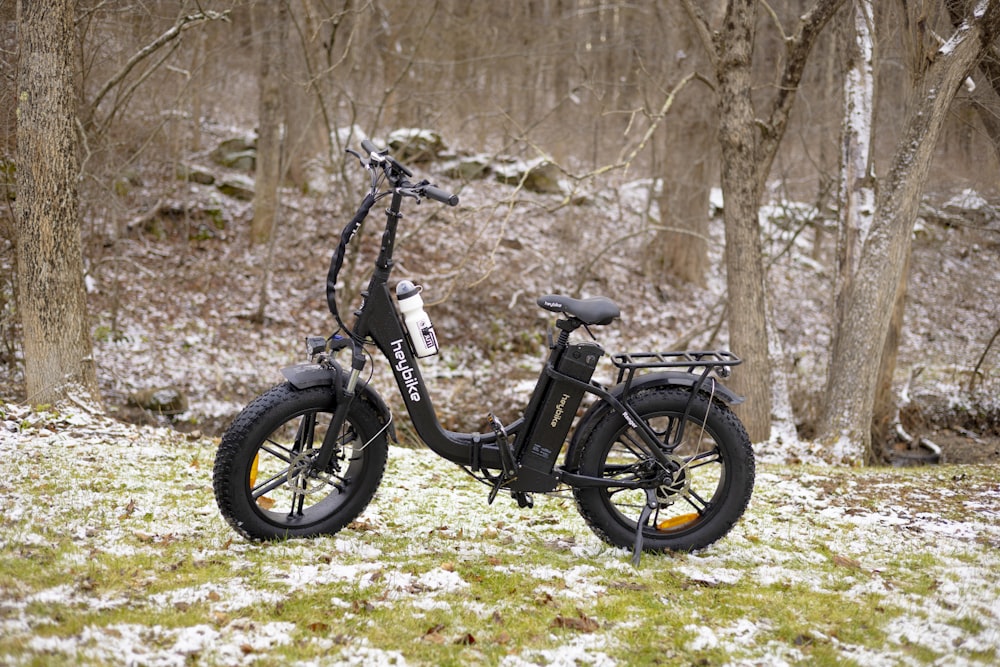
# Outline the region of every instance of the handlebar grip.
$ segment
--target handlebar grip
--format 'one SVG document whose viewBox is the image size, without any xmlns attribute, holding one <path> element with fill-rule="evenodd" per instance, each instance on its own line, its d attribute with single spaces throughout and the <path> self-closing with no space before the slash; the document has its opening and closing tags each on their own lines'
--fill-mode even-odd
<svg viewBox="0 0 1000 667">
<path fill-rule="evenodd" d="M 432 185 L 426 185 L 423 190 L 423 194 L 427 197 L 446 204 L 450 206 L 456 206 L 459 202 L 458 196 L 436 187 Z"/>
<path fill-rule="evenodd" d="M 371 141 L 368 139 L 363 139 L 361 143 L 362 148 L 366 153 L 369 157 L 373 153 L 380 154 L 381 150 Z"/>
</svg>

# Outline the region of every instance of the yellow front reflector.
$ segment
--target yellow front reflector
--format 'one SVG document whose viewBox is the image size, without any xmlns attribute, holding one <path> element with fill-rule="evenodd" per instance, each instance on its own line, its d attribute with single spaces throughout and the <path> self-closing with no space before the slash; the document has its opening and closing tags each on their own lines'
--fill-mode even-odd
<svg viewBox="0 0 1000 667">
<path fill-rule="evenodd" d="M 260 457 L 258 452 L 253 460 L 250 472 L 250 479 L 249 481 L 251 489 L 255 486 L 256 480 L 258 473 L 259 459 Z"/>
<path fill-rule="evenodd" d="M 697 513 L 690 513 L 663 520 L 656 525 L 657 529 L 661 531 L 666 531 L 671 530 L 692 522 L 696 520 L 699 516 Z"/>
<path fill-rule="evenodd" d="M 259 461 L 260 456 L 258 452 L 253 461 L 251 466 L 249 483 L 252 490 L 256 484 L 256 480 L 258 475 Z M 265 496 L 262 496 L 257 499 L 257 505 L 265 510 L 269 510 L 275 505 L 275 501 Z"/>
</svg>

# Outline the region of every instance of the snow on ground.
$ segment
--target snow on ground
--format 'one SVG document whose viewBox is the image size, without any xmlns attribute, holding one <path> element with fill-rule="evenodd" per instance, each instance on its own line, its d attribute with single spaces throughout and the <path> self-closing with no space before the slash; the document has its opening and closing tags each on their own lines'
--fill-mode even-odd
<svg viewBox="0 0 1000 667">
<path fill-rule="evenodd" d="M 6 471 L 0 491 L 0 664 L 51 663 L 162 665 L 274 664 L 291 650 L 319 656 L 298 663 L 321 665 L 418 665 L 405 647 L 374 646 L 363 633 L 343 638 L 341 629 L 359 610 L 344 590 L 367 596 L 365 605 L 428 615 L 460 605 L 470 625 L 497 613 L 516 614 L 515 600 L 477 600 L 477 576 L 462 564 L 528 583 L 534 594 L 577 609 L 585 620 L 598 615 L 594 604 L 625 589 L 643 590 L 655 576 L 672 576 L 660 591 L 665 614 L 681 614 L 684 638 L 672 658 L 682 662 L 710 654 L 714 664 L 796 664 L 810 661 L 811 645 L 821 645 L 839 661 L 871 665 L 990 664 L 1000 656 L 1000 474 L 985 465 L 906 471 L 760 466 L 751 508 L 730 535 L 701 553 L 647 558 L 635 570 L 627 554 L 599 543 L 565 499 L 538 498 L 535 510 L 516 510 L 507 498 L 487 506 L 484 488 L 426 451 L 394 447 L 382 489 L 356 526 L 330 538 L 261 546 L 236 538 L 219 516 L 210 491 L 214 442 L 161 428 L 128 426 L 75 408 L 41 413 L 5 403 L 0 410 L 0 456 Z M 638 649 L 629 628 L 650 626 L 647 641 L 663 641 L 656 629 L 663 619 L 636 617 L 602 625 L 599 616 L 587 630 L 539 646 L 513 636 L 499 665 L 628 665 Z M 872 611 L 856 622 L 883 641 L 866 642 L 803 620 L 796 639 L 787 639 L 767 610 L 780 608 L 789 600 L 818 600 Z M 327 600 L 321 621 L 311 629 L 270 617 L 271 612 L 308 594 Z M 717 622 L 713 605 L 732 606 L 725 591 L 748 588 L 773 596 Z M 441 550 L 460 567 L 415 567 Z M 191 582 L 184 563 L 214 569 L 208 580 Z M 183 612 L 206 607 L 215 622 L 190 621 Z M 560 553 L 559 560 L 538 563 L 538 544 Z M 185 574 L 175 581 L 166 558 Z M 483 662 L 471 645 L 465 659 Z M 113 563 L 127 563 L 128 572 L 117 571 Z"/>
</svg>

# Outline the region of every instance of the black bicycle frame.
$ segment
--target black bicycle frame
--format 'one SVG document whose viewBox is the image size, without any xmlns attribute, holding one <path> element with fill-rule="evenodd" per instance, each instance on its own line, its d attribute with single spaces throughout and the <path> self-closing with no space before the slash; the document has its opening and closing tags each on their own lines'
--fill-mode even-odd
<svg viewBox="0 0 1000 667">
<path fill-rule="evenodd" d="M 388 283 L 393 265 L 392 257 L 403 195 L 397 189 L 392 195 L 379 254 L 353 328 L 352 337 L 355 341 L 372 341 L 390 363 L 409 416 L 419 436 L 430 449 L 442 457 L 457 464 L 470 467 L 473 472 L 485 470 L 504 470 L 505 443 L 497 433 L 459 433 L 445 430 L 438 420 L 432 401 L 394 305 Z M 557 370 L 557 365 L 567 346 L 569 327 L 552 348 L 524 416 L 505 428 L 505 435 L 515 439 L 527 432 L 536 416 L 552 383 L 562 382 L 595 395 L 621 414 L 629 424 L 640 433 L 649 454 L 667 468 L 673 464 L 663 449 L 664 445 L 648 425 L 626 403 L 593 382 L 580 380 Z M 628 487 L 634 484 L 577 474 L 553 465 L 548 471 L 530 470 L 519 483 L 517 474 L 502 481 L 504 486 L 515 491 L 549 491 L 563 480 L 574 486 Z M 360 344 L 353 348 L 352 372 L 338 406 L 343 408 L 344 416 L 364 362 Z M 565 421 L 564 441 L 574 421 L 574 415 L 570 413 Z M 333 432 L 339 432 L 340 421 L 335 414 Z"/>
</svg>

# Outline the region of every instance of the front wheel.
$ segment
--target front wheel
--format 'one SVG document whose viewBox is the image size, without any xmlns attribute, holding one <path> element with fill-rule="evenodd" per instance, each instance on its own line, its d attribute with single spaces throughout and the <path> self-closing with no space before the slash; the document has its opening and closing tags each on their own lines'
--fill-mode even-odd
<svg viewBox="0 0 1000 667">
<path fill-rule="evenodd" d="M 214 463 L 213 484 L 216 500 L 222 515 L 235 530 L 250 539 L 263 540 L 333 534 L 342 529 L 362 512 L 376 492 L 385 469 L 388 447 L 386 427 L 377 411 L 360 397 L 354 397 L 340 433 L 336 434 L 334 455 L 326 469 L 318 470 L 313 464 L 323 443 L 336 406 L 336 396 L 329 386 L 299 390 L 287 382 L 269 390 L 250 403 L 237 417 L 222 438 Z"/>
<path fill-rule="evenodd" d="M 661 386 L 642 390 L 628 397 L 628 402 L 655 433 L 661 450 L 672 462 L 666 467 L 653 457 L 637 431 L 616 411 L 608 410 L 567 454 L 568 469 L 609 481 L 608 487 L 575 487 L 574 492 L 579 511 L 592 530 L 605 541 L 618 547 L 632 547 L 641 521 L 643 551 L 688 551 L 708 546 L 727 533 L 744 512 L 752 492 L 755 466 L 751 443 L 742 424 L 727 406 L 701 393 L 692 396 L 690 390 L 681 387 Z M 683 431 L 679 442 L 677 436 L 683 421 Z"/>
</svg>

